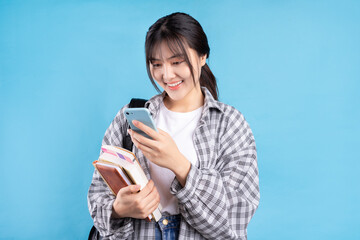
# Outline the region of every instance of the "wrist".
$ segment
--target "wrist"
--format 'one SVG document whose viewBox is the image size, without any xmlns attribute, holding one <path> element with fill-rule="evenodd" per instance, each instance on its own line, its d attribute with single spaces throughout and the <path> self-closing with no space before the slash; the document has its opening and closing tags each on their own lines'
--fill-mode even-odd
<svg viewBox="0 0 360 240">
<path fill-rule="evenodd" d="M 116 202 L 115 200 L 112 206 L 112 212 L 111 217 L 114 218 L 122 218 L 125 216 L 122 216 L 122 215 L 118 213 L 119 209 L 116 209 Z"/>
<path fill-rule="evenodd" d="M 183 187 L 185 186 L 188 173 L 189 173 L 191 168 L 191 164 L 189 160 L 184 156 L 181 154 L 180 160 L 175 169 L 171 169 L 174 173 L 177 179 Z"/>
</svg>

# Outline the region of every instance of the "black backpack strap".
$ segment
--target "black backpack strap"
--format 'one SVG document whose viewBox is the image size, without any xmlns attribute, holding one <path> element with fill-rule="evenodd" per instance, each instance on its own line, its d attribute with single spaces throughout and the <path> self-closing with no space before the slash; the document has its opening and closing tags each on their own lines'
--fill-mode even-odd
<svg viewBox="0 0 360 240">
<path fill-rule="evenodd" d="M 98 230 L 94 227 L 96 226 L 92 226 L 91 230 L 88 237 L 88 240 L 98 240 L 100 238 Z"/>
<path fill-rule="evenodd" d="M 132 98 L 129 104 L 129 108 L 132 108 L 145 107 L 145 103 L 148 101 L 144 99 L 134 98 Z M 126 149 L 130 151 L 132 151 L 133 141 L 132 143 L 130 135 L 126 133 L 126 135 L 124 135 L 123 142 L 123 147 Z M 130 129 L 130 126 L 129 127 Z"/>
<path fill-rule="evenodd" d="M 129 108 L 132 108 L 145 107 L 145 102 L 146 104 L 147 100 L 138 98 L 132 98 L 129 104 Z"/>
</svg>

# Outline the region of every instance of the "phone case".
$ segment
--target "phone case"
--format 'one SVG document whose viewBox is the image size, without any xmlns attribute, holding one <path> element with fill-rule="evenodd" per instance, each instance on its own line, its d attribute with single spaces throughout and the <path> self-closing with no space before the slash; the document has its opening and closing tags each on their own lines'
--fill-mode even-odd
<svg viewBox="0 0 360 240">
<path fill-rule="evenodd" d="M 148 109 L 146 108 L 126 108 L 124 112 L 126 118 L 132 130 L 148 138 L 152 138 L 146 134 L 142 131 L 133 125 L 132 121 L 135 120 L 139 121 L 153 129 L 153 130 L 158 131 L 153 120 L 151 115 Z"/>
</svg>

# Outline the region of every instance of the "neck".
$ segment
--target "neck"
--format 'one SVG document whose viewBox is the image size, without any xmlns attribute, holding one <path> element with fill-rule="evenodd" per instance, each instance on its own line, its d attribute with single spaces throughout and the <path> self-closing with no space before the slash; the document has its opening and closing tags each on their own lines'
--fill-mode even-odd
<svg viewBox="0 0 360 240">
<path fill-rule="evenodd" d="M 194 97 L 190 98 L 186 98 L 186 97 L 180 100 L 175 100 L 171 99 L 167 94 L 164 99 L 164 104 L 166 108 L 174 112 L 190 112 L 195 110 L 199 108 L 204 105 L 204 96 L 201 90 L 202 89 L 196 90 L 199 91 Z"/>
</svg>

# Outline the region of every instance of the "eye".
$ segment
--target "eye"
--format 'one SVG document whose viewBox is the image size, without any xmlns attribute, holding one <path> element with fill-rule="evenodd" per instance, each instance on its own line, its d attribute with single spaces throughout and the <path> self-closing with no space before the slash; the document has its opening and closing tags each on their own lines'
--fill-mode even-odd
<svg viewBox="0 0 360 240">
<path fill-rule="evenodd" d="M 161 67 L 161 64 L 159 63 L 152 63 L 152 66 L 155 68 Z"/>
<path fill-rule="evenodd" d="M 181 61 L 177 61 L 173 62 L 173 65 L 178 65 L 182 63 L 183 62 L 184 62 L 182 59 Z"/>
</svg>

